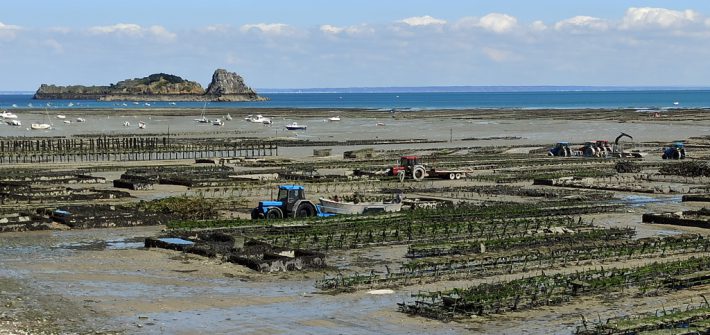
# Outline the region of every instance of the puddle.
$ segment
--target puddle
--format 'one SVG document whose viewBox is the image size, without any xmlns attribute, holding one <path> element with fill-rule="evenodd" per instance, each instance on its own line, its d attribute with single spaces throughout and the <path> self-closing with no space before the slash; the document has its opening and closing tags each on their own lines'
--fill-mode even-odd
<svg viewBox="0 0 710 335">
<path fill-rule="evenodd" d="M 110 240 L 102 240 L 82 241 L 65 243 L 61 243 L 53 246 L 54 249 L 79 250 L 91 251 L 112 250 L 117 250 L 136 249 L 144 247 L 144 237 L 134 237 L 130 238 L 125 238 Z"/>
<path fill-rule="evenodd" d="M 662 203 L 673 204 L 682 202 L 682 196 L 660 197 L 656 197 L 637 195 L 629 195 L 619 199 L 612 202 L 621 203 L 633 207 L 642 207 L 648 204 L 653 203 Z"/>
</svg>

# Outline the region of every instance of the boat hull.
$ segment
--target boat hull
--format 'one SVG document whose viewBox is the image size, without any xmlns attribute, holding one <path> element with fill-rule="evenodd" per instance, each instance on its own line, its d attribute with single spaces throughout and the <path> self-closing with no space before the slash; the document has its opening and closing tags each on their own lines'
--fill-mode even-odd
<svg viewBox="0 0 710 335">
<path fill-rule="evenodd" d="M 402 207 L 402 202 L 394 203 L 372 202 L 362 202 L 357 204 L 349 202 L 339 202 L 323 198 L 319 198 L 321 210 L 328 213 L 341 214 L 361 214 L 387 212 L 399 212 Z"/>
</svg>

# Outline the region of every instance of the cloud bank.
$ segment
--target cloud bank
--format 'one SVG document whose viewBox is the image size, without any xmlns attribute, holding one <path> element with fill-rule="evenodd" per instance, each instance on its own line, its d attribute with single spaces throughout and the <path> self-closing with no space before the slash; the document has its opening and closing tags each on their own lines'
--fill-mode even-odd
<svg viewBox="0 0 710 335">
<path fill-rule="evenodd" d="M 0 89 L 34 88 L 40 82 L 75 83 L 103 83 L 159 71 L 170 72 L 206 82 L 205 74 L 218 67 L 226 67 L 244 74 L 254 87 L 412 86 L 432 85 L 706 85 L 710 72 L 710 17 L 695 10 L 646 7 L 633 7 L 620 12 L 617 17 L 573 16 L 551 22 L 539 20 L 524 21 L 506 12 L 494 12 L 481 15 L 462 15 L 457 18 L 441 18 L 424 13 L 387 22 L 365 22 L 349 25 L 339 25 L 329 22 L 317 22 L 312 25 L 294 25 L 277 22 L 216 22 L 208 26 L 180 28 L 122 22 L 80 28 L 48 27 L 20 27 L 0 16 L 0 46 L 4 51 L 0 61 L 0 70 L 9 76 L 18 76 L 19 81 L 1 83 Z M 37 69 L 36 75 L 21 76 L 22 63 Z M 57 78 L 45 78 L 50 73 Z"/>
</svg>

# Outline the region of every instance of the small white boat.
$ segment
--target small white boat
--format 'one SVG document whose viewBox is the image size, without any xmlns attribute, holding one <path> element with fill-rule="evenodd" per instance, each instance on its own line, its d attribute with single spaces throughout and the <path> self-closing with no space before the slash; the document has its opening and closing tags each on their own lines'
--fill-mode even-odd
<svg viewBox="0 0 710 335">
<path fill-rule="evenodd" d="M 219 126 L 223 126 L 224 124 L 224 122 L 223 121 L 219 119 L 214 119 L 216 120 L 212 121 L 212 125 Z"/>
<path fill-rule="evenodd" d="M 38 124 L 33 123 L 32 125 L 31 123 L 31 129 L 34 130 L 47 130 L 51 128 L 51 125 L 49 124 L 44 123 Z"/>
<path fill-rule="evenodd" d="M 329 116 L 328 121 L 332 122 L 337 121 L 341 121 L 341 118 L 338 116 L 332 116 L 334 117 L 330 117 Z"/>
<path fill-rule="evenodd" d="M 32 106 L 33 108 L 33 104 L 32 103 L 28 103 L 27 106 L 31 108 Z"/>
<path fill-rule="evenodd" d="M 353 202 L 347 202 L 322 198 L 319 198 L 321 210 L 328 213 L 343 214 L 364 214 L 388 212 L 399 212 L 402 207 L 403 194 L 398 194 L 391 202 L 361 202 L 357 203 Z"/>
<path fill-rule="evenodd" d="M 129 106 L 125 103 L 122 103 L 122 106 Z"/>
<path fill-rule="evenodd" d="M 83 118 L 80 117 L 76 119 L 76 122 L 80 122 L 79 123 L 87 121 Z"/>
<path fill-rule="evenodd" d="M 10 112 L 4 111 L 0 114 L 0 116 L 4 119 L 16 119 L 19 117 L 15 114 Z"/>
<path fill-rule="evenodd" d="M 176 102 L 169 102 L 169 105 L 176 105 Z"/>
<path fill-rule="evenodd" d="M 146 106 L 151 106 L 151 104 L 146 102 L 146 103 L 143 104 Z"/>
<path fill-rule="evenodd" d="M 63 123 L 68 124 L 72 123 L 71 122 L 70 120 L 64 120 Z"/>
<path fill-rule="evenodd" d="M 200 123 L 209 123 L 210 121 L 205 116 L 205 112 L 206 102 L 205 105 L 203 107 L 200 118 L 197 118 L 193 120 L 197 122 Z"/>
<path fill-rule="evenodd" d="M 385 126 L 385 123 L 383 122 L 379 122 L 375 125 L 378 126 Z"/>
<path fill-rule="evenodd" d="M 673 105 L 679 105 L 679 103 L 680 102 L 677 101 L 673 102 Z"/>
<path fill-rule="evenodd" d="M 12 104 L 13 109 L 14 108 L 18 108 L 18 105 L 16 104 Z"/>
<path fill-rule="evenodd" d="M 66 106 L 70 107 L 74 106 L 73 102 L 71 102 Z"/>
<path fill-rule="evenodd" d="M 64 115 L 60 115 L 62 114 L 55 116 L 59 119 L 66 119 L 66 116 Z"/>
<path fill-rule="evenodd" d="M 229 121 L 233 120 L 232 116 L 229 114 L 228 113 L 225 117 L 226 120 Z"/>
<path fill-rule="evenodd" d="M 139 102 L 133 102 L 134 105 L 139 105 Z"/>
<path fill-rule="evenodd" d="M 123 124 L 124 127 L 126 127 L 130 126 L 130 122 L 126 121 L 124 121 Z"/>
<path fill-rule="evenodd" d="M 287 130 L 305 130 L 307 129 L 307 125 L 300 125 L 296 122 L 294 120 L 294 122 L 290 124 L 285 126 Z"/>
<path fill-rule="evenodd" d="M 245 118 L 246 122 L 247 121 L 254 123 L 271 124 L 272 122 L 270 118 L 264 117 L 262 115 L 258 115 L 254 116 L 250 115 Z"/>
<path fill-rule="evenodd" d="M 21 121 L 13 119 L 11 120 L 6 121 L 6 124 L 12 126 L 22 126 Z"/>
<path fill-rule="evenodd" d="M 141 121 L 139 121 L 138 126 L 139 129 L 145 129 L 146 127 L 146 126 L 145 122 Z"/>
</svg>

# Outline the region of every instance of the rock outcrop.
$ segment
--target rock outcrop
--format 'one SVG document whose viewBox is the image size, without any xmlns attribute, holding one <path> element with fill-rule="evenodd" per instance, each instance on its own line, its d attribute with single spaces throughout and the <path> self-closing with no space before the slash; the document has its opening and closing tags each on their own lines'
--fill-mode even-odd
<svg viewBox="0 0 710 335">
<path fill-rule="evenodd" d="M 265 98 L 258 96 L 256 92 L 244 84 L 243 78 L 235 73 L 219 69 L 214 72 L 211 82 L 206 92 L 199 83 L 186 80 L 178 76 L 163 73 L 153 74 L 143 78 L 128 79 L 108 86 L 83 86 L 79 85 L 65 86 L 59 86 L 42 84 L 35 94 L 34 99 L 98 100 L 111 101 L 128 100 L 151 101 L 253 101 L 266 100 Z"/>
</svg>

